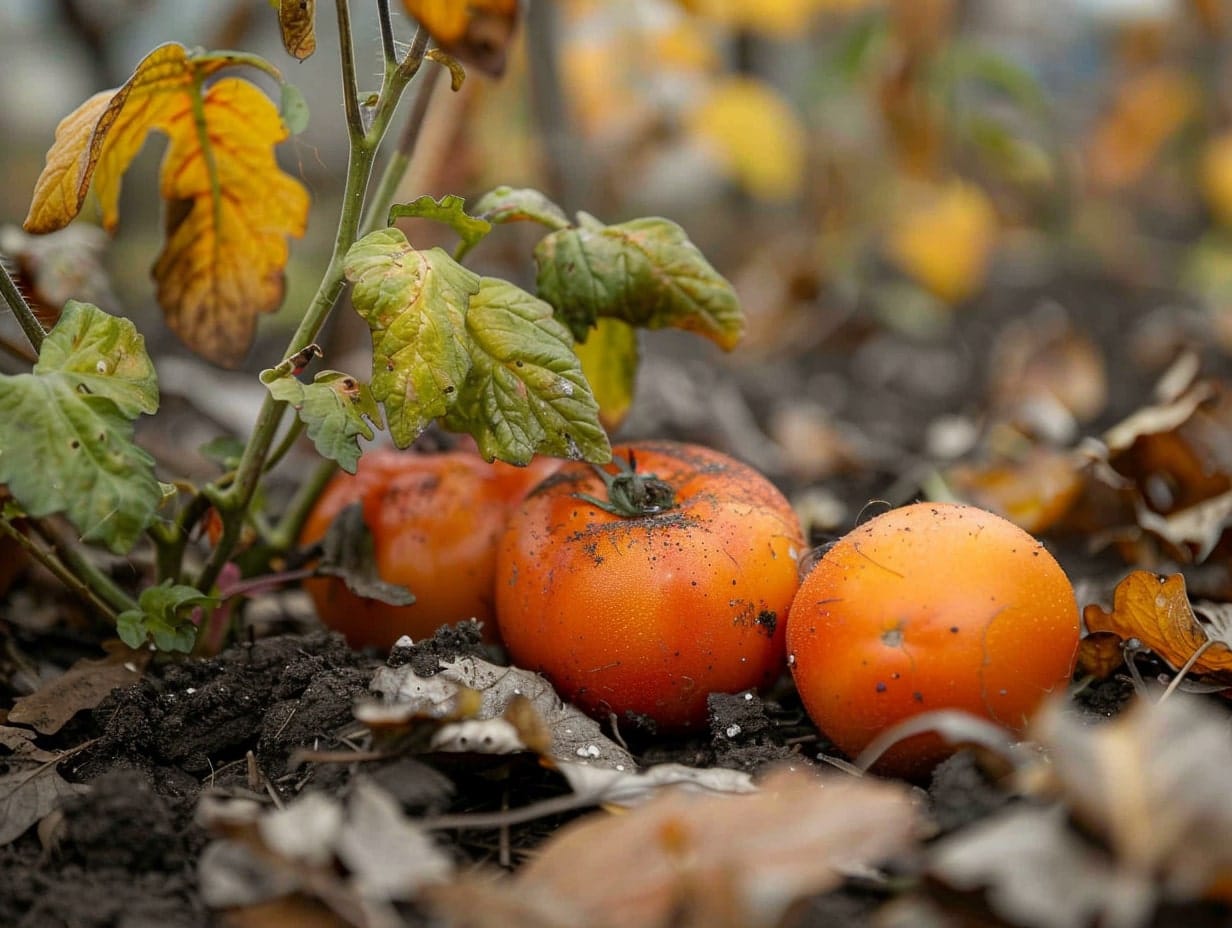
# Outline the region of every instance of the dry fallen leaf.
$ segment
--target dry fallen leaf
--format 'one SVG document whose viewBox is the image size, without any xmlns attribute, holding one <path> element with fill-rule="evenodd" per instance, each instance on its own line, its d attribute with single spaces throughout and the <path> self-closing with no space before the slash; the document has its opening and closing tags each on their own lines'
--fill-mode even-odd
<svg viewBox="0 0 1232 928">
<path fill-rule="evenodd" d="M 80 659 L 62 674 L 46 683 L 35 692 L 16 700 L 8 716 L 8 722 L 31 726 L 42 734 L 54 734 L 80 711 L 94 708 L 116 688 L 127 686 L 139 680 L 152 654 L 147 650 L 133 650 L 116 640 L 104 644 L 108 656 L 97 659 Z"/>
<path fill-rule="evenodd" d="M 744 796 L 708 796 L 672 791 L 627 814 L 590 816 L 563 828 L 542 846 L 539 854 L 510 881 L 487 885 L 481 899 L 490 924 L 621 926 L 775 926 L 795 901 L 838 885 L 847 871 L 868 868 L 913 845 L 919 824 L 915 807 L 905 787 L 875 780 L 823 779 L 799 770 L 783 770 L 767 778 L 759 792 Z M 455 925 L 472 925 L 473 883 L 431 888 L 428 895 L 435 908 Z"/>
<path fill-rule="evenodd" d="M 37 822 L 60 807 L 65 800 L 86 791 L 87 787 L 63 780 L 53 761 L 21 766 L 0 776 L 0 847 L 9 844 Z"/>
<path fill-rule="evenodd" d="M 965 500 L 1001 515 L 1033 534 L 1045 532 L 1065 518 L 1083 491 L 1084 479 L 1079 460 L 1070 452 L 1034 445 L 1020 458 L 979 464 L 961 464 L 948 469 L 945 474 L 947 484 L 955 494 Z"/>
<path fill-rule="evenodd" d="M 1183 900 L 1205 897 L 1213 890 L 1225 894 L 1232 878 L 1232 805 L 1227 800 L 1227 771 L 1232 768 L 1232 749 L 1226 715 L 1195 697 L 1176 695 L 1158 704 L 1141 700 L 1116 718 L 1094 729 L 1053 702 L 1035 719 L 1031 731 L 1035 739 L 1049 750 L 1053 762 L 1049 768 L 1053 790 L 1063 796 L 1071 813 L 1106 843 L 1121 869 L 1155 882 L 1164 897 Z"/>
<path fill-rule="evenodd" d="M 117 225 L 120 178 L 142 146 L 149 131 L 158 129 L 171 139 L 161 170 L 160 196 L 166 201 L 166 242 L 154 268 L 159 300 L 172 330 L 200 355 L 225 366 L 239 364 L 253 339 L 257 315 L 275 310 L 282 301 L 288 237 L 303 235 L 309 204 L 305 187 L 278 167 L 272 148 L 289 135 L 273 103 L 256 86 L 238 78 L 222 79 L 202 90 L 203 79 L 235 63 L 228 55 L 192 54 L 180 45 L 166 44 L 147 55 L 120 89 L 98 93 L 61 121 L 34 192 L 25 229 L 42 234 L 64 227 L 78 214 L 91 187 L 101 206 L 103 227 L 110 231 Z"/>
<path fill-rule="evenodd" d="M 1226 901 L 1232 875 L 1232 806 L 1227 801 L 1226 777 L 1232 758 L 1226 715 L 1192 697 L 1176 696 L 1160 703 L 1140 701 L 1116 718 L 1096 726 L 1068 711 L 1063 700 L 1050 701 L 1033 721 L 1030 734 L 1046 750 L 1051 762 L 1023 770 L 1023 789 L 1047 803 L 1016 803 L 998 814 L 938 842 L 928 852 L 928 875 L 959 891 L 985 890 L 987 902 L 1002 922 L 1029 928 L 1141 928 L 1151 922 L 1161 902 L 1188 903 L 1203 899 Z"/>
<path fill-rule="evenodd" d="M 1077 662 L 1081 673 L 1102 680 L 1108 679 L 1123 665 L 1125 658 L 1122 638 L 1115 633 L 1104 631 L 1088 632 L 1080 641 Z"/>
<path fill-rule="evenodd" d="M 1124 640 L 1135 638 L 1177 670 L 1186 665 L 1200 649 L 1204 649 L 1192 664 L 1192 672 L 1202 674 L 1232 674 L 1232 651 L 1228 629 L 1215 629 L 1198 621 L 1188 597 L 1184 578 L 1180 573 L 1164 577 L 1137 569 L 1119 582 L 1115 590 L 1112 611 L 1106 611 L 1096 603 L 1084 607 L 1083 617 L 1088 632 L 1112 632 Z"/>
</svg>

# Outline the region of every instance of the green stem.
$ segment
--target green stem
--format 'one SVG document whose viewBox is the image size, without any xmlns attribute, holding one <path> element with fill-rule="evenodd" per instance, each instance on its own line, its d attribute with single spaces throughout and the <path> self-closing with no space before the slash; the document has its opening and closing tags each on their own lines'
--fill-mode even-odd
<svg viewBox="0 0 1232 928">
<path fill-rule="evenodd" d="M 350 143 L 347 174 L 334 248 L 320 284 L 283 357 L 294 355 L 313 343 L 345 287 L 344 258 L 358 236 L 361 217 L 375 157 L 403 90 L 421 66 L 428 40 L 422 28 L 418 31 L 406 58 L 395 68 L 387 70 L 370 125 L 366 129 L 359 102 L 348 5 L 346 0 L 336 0 L 345 106 Z M 196 587 L 205 593 L 212 589 L 241 536 L 245 515 L 258 485 L 287 404 L 266 397 L 231 484 L 225 488 L 207 487 L 205 492 L 223 520 L 223 534 L 197 579 Z"/>
<path fill-rule="evenodd" d="M 290 550 L 296 543 L 315 503 L 338 469 L 337 463 L 330 459 L 323 459 L 308 478 L 298 488 L 295 494 L 286 507 L 282 517 L 278 524 L 269 535 L 268 542 L 273 550 L 282 552 Z"/>
<path fill-rule="evenodd" d="M 377 6 L 382 46 L 385 62 L 386 73 L 397 66 L 397 56 L 389 5 L 389 0 L 377 0 Z"/>
<path fill-rule="evenodd" d="M 440 80 L 440 74 L 435 72 L 424 78 L 419 87 L 396 147 L 385 167 L 376 189 L 371 198 L 361 230 L 361 237 L 387 223 L 389 210 L 410 164 L 421 133 L 428 108 L 434 91 Z"/>
<path fill-rule="evenodd" d="M 0 533 L 14 541 L 34 559 L 49 571 L 66 587 L 114 625 L 118 612 L 98 595 L 94 590 L 71 570 L 52 552 L 44 548 L 15 527 L 6 519 L 0 519 Z"/>
<path fill-rule="evenodd" d="M 286 431 L 280 443 L 269 456 L 265 463 L 264 472 L 267 473 L 275 468 L 292 448 L 304 430 L 304 423 L 297 415 Z"/>
<path fill-rule="evenodd" d="M 46 333 L 33 311 L 17 287 L 4 264 L 0 260 L 0 290 L 5 302 L 18 321 L 27 339 L 36 352 L 41 348 Z"/>
</svg>

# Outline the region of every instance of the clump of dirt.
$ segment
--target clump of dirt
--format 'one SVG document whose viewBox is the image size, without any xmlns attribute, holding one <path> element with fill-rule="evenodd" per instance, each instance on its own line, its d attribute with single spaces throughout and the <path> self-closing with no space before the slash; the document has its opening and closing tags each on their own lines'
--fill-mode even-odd
<svg viewBox="0 0 1232 928">
<path fill-rule="evenodd" d="M 481 625 L 473 619 L 451 625 L 440 626 L 433 636 L 407 645 L 396 643 L 390 654 L 387 662 L 390 667 L 409 665 L 417 676 L 432 676 L 439 672 L 442 665 L 467 656 L 488 657 L 487 646 L 483 643 Z"/>
<path fill-rule="evenodd" d="M 196 890 L 196 860 L 207 838 L 193 819 L 202 788 L 251 789 L 260 786 L 283 795 L 295 794 L 320 771 L 336 772 L 339 768 L 316 764 L 301 773 L 288 769 L 287 761 L 301 746 L 334 747 L 333 733 L 350 720 L 353 704 L 367 689 L 373 662 L 349 649 L 339 635 L 321 632 L 303 636 L 279 636 L 233 647 L 215 659 L 162 664 L 151 668 L 140 682 L 112 693 L 91 715 L 96 741 L 60 765 L 66 778 L 89 786 L 43 826 L 41 838 L 31 833 L 0 852 L 0 924 L 22 928 L 67 925 L 94 928 L 117 926 L 197 926 L 211 921 Z"/>
<path fill-rule="evenodd" d="M 711 694 L 708 699 L 709 724 L 715 765 L 749 771 L 755 771 L 769 764 L 798 758 L 791 748 L 785 745 L 778 734 L 779 726 L 777 721 L 771 717 L 772 706 L 751 690 L 735 694 Z"/>
</svg>

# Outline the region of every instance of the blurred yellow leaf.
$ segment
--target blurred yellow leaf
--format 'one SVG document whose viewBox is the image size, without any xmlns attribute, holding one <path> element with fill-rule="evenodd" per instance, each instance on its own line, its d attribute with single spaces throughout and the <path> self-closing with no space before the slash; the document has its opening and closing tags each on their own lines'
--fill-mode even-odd
<svg viewBox="0 0 1232 928">
<path fill-rule="evenodd" d="M 1097 187 L 1110 190 L 1130 185 L 1140 178 L 1166 141 L 1173 136 L 1196 111 L 1200 101 L 1199 91 L 1190 75 L 1170 67 L 1156 67 L 1138 75 L 1121 86 L 1111 109 L 1095 128 L 1087 152 L 1087 165 L 1092 183 Z"/>
<path fill-rule="evenodd" d="M 1212 139 L 1207 145 L 1203 154 L 1201 165 L 1201 191 L 1213 212 L 1222 223 L 1232 223 L 1232 133 L 1225 133 Z"/>
<path fill-rule="evenodd" d="M 51 232 L 66 225 L 78 214 L 91 185 L 100 203 L 104 228 L 115 228 L 121 177 L 152 129 L 165 133 L 171 141 L 161 169 L 160 194 L 167 203 L 166 242 L 153 271 L 168 324 L 195 352 L 223 366 L 239 363 L 252 340 L 257 314 L 275 310 L 283 298 L 283 271 L 288 255 L 287 237 L 304 233 L 309 200 L 304 186 L 279 169 L 272 148 L 288 136 L 274 104 L 253 84 L 231 77 L 202 90 L 204 78 L 236 62 L 227 55 L 193 55 L 171 43 L 149 54 L 120 89 L 95 95 L 61 122 L 35 190 L 25 228 L 32 232 Z"/>
<path fill-rule="evenodd" d="M 846 13 L 874 5 L 881 0 L 680 0 L 681 4 L 695 14 L 734 29 L 748 30 L 786 38 L 797 37 L 808 27 L 812 17 L 823 11 Z"/>
<path fill-rule="evenodd" d="M 403 0 L 405 9 L 431 36 L 444 51 L 493 75 L 500 75 L 504 69 L 508 46 L 517 22 L 519 7 L 518 0 Z"/>
<path fill-rule="evenodd" d="M 887 252 L 901 269 L 936 296 L 952 304 L 967 298 L 982 284 L 997 236 L 997 218 L 992 205 L 982 190 L 963 181 L 955 180 L 941 188 L 932 190 L 920 200 L 909 201 L 905 208 L 894 220 L 887 239 Z"/>
<path fill-rule="evenodd" d="M 616 318 L 604 317 L 598 319 L 595 327 L 584 342 L 575 344 L 575 351 L 582 365 L 582 371 L 598 402 L 600 422 L 609 433 L 614 432 L 626 418 L 632 403 L 639 357 L 637 333 L 633 327 Z"/>
<path fill-rule="evenodd" d="M 763 200 L 780 201 L 792 198 L 800 192 L 804 174 L 806 137 L 805 132 L 792 108 L 770 85 L 752 78 L 735 76 L 719 81 L 705 100 L 690 116 L 690 129 L 714 148 L 731 176 L 753 196 Z"/>
</svg>

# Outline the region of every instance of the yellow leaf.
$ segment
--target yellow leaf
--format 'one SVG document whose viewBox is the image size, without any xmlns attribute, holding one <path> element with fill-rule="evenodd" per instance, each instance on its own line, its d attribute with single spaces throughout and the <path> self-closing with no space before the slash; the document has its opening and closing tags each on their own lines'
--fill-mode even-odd
<svg viewBox="0 0 1232 928">
<path fill-rule="evenodd" d="M 1225 133 L 1209 141 L 1203 154 L 1201 166 L 1201 189 L 1208 204 L 1220 221 L 1226 224 L 1232 222 L 1232 133 Z"/>
<path fill-rule="evenodd" d="M 937 190 L 932 191 L 919 202 L 910 202 L 896 219 L 888 235 L 887 248 L 889 255 L 909 276 L 938 297 L 950 303 L 957 303 L 969 296 L 982 284 L 997 234 L 997 217 L 985 193 L 975 186 L 956 180 Z"/>
<path fill-rule="evenodd" d="M 77 215 L 91 185 L 101 205 L 103 226 L 111 230 L 117 224 L 120 179 L 152 129 L 172 139 L 161 169 L 160 194 L 167 202 L 167 240 L 153 271 L 169 326 L 195 351 L 217 364 L 232 365 L 242 358 L 253 338 L 256 315 L 276 309 L 283 298 L 283 271 L 288 255 L 287 237 L 303 235 L 308 207 L 306 188 L 278 168 L 272 147 L 288 136 L 273 103 L 255 86 L 237 78 L 221 80 L 202 93 L 202 80 L 235 61 L 225 55 L 191 55 L 180 45 L 164 45 L 146 57 L 121 89 L 96 95 L 62 121 L 35 190 L 26 229 L 43 233 L 63 227 Z"/>
<path fill-rule="evenodd" d="M 692 131 L 712 145 L 733 178 L 756 198 L 772 201 L 787 200 L 799 194 L 804 174 L 805 148 L 805 132 L 792 108 L 771 86 L 749 77 L 729 77 L 718 83 L 700 107 L 691 114 L 690 123 Z"/>
<path fill-rule="evenodd" d="M 584 342 L 575 344 L 574 349 L 581 363 L 582 371 L 598 402 L 600 422 L 609 433 L 613 432 L 624 422 L 632 403 L 639 357 L 638 337 L 636 329 L 619 319 L 602 316 Z"/>
<path fill-rule="evenodd" d="M 1087 152 L 1087 164 L 1093 184 L 1104 189 L 1115 189 L 1132 184 L 1142 176 L 1166 141 L 1174 135 L 1196 111 L 1200 102 L 1200 93 L 1190 75 L 1168 67 L 1159 67 L 1139 75 L 1122 85 L 1111 110 L 1096 127 Z"/>
<path fill-rule="evenodd" d="M 148 132 L 176 102 L 186 106 L 187 98 L 178 95 L 228 64 L 222 58 L 191 58 L 182 46 L 167 43 L 143 58 L 128 81 L 115 91 L 103 91 L 90 99 L 58 124 L 53 145 L 47 154 L 45 168 L 36 183 L 30 210 L 23 226 L 31 233 L 46 233 L 64 227 L 78 214 L 96 174 L 95 192 L 102 207 L 104 228 L 113 229 L 118 221 L 119 179 L 141 147 Z"/>
<path fill-rule="evenodd" d="M 508 45 L 512 38 L 519 11 L 519 0 L 403 0 L 406 10 L 431 36 L 444 51 L 494 76 L 503 72 Z"/>
<path fill-rule="evenodd" d="M 682 5 L 698 15 L 733 29 L 747 30 L 784 38 L 797 38 L 808 28 L 813 17 L 823 11 L 846 13 L 872 5 L 877 0 L 681 0 Z"/>
<path fill-rule="evenodd" d="M 169 327 L 197 352 L 221 365 L 239 362 L 253 339 L 256 313 L 274 311 L 283 300 L 283 269 L 289 256 L 286 236 L 303 234 L 308 205 L 307 193 L 299 182 L 278 170 L 271 146 L 287 134 L 271 101 L 253 85 L 233 77 L 214 84 L 203 98 L 205 118 L 222 196 L 213 199 L 208 166 L 196 134 L 191 111 L 182 111 L 164 126 L 173 139 L 163 165 L 161 195 L 171 204 L 189 204 L 187 213 L 168 221 L 168 239 L 153 271 Z"/>
</svg>

